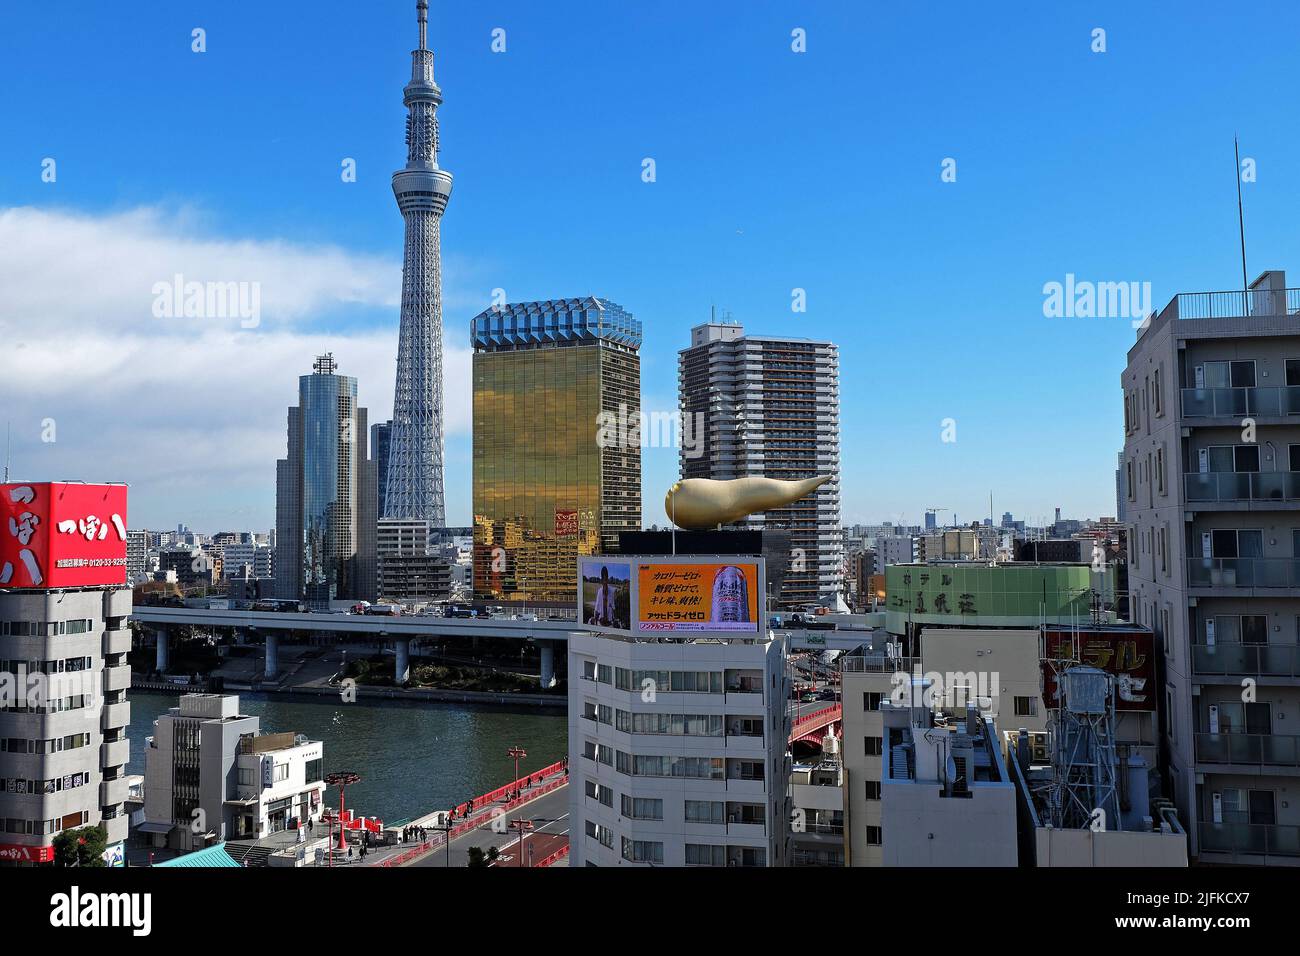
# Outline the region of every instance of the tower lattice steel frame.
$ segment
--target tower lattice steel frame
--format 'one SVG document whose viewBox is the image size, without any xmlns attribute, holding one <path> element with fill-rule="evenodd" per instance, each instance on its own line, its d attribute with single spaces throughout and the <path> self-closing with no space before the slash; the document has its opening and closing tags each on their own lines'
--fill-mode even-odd
<svg viewBox="0 0 1300 956">
<path fill-rule="evenodd" d="M 439 147 L 437 108 L 442 102 L 441 91 L 434 81 L 433 54 L 426 46 L 428 0 L 418 0 L 419 48 L 413 51 L 412 79 L 404 89 L 404 102 L 408 110 L 407 131 L 408 160 L 405 167 L 392 175 L 392 187 L 405 223 L 402 299 L 394 403 L 383 517 L 426 519 L 432 527 L 445 527 L 443 444 L 442 319 L 441 312 L 440 221 L 451 192 L 452 176 L 436 164 Z"/>
</svg>

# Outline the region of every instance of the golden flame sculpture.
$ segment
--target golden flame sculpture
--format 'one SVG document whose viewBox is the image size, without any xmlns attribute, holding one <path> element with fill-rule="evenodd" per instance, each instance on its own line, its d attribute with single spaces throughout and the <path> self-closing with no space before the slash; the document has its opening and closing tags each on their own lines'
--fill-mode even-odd
<svg viewBox="0 0 1300 956">
<path fill-rule="evenodd" d="M 828 475 L 797 481 L 791 481 L 759 477 L 749 477 L 731 480 L 720 480 L 696 478 L 680 480 L 672 485 L 665 498 L 665 509 L 668 516 L 678 527 L 688 530 L 706 530 L 737 521 L 748 515 L 781 507 L 801 499 L 832 478 Z"/>
</svg>

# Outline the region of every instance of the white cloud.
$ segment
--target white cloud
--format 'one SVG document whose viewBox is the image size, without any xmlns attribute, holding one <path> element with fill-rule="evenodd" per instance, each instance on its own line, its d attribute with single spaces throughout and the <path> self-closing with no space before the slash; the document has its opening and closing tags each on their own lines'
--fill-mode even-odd
<svg viewBox="0 0 1300 956">
<path fill-rule="evenodd" d="M 275 460 L 285 454 L 285 408 L 296 402 L 298 376 L 310 372 L 314 356 L 333 351 L 340 373 L 357 377 L 360 403 L 369 408 L 372 423 L 390 417 L 396 357 L 400 264 L 334 247 L 310 247 L 279 241 L 194 238 L 179 218 L 144 209 L 101 217 L 11 208 L 0 212 L 0 332 L 6 345 L 0 356 L 0 404 L 13 428 L 15 472 L 31 479 L 125 480 L 132 484 L 132 514 L 155 525 L 174 514 L 198 528 L 234 525 L 265 527 L 273 520 Z M 263 291 L 261 325 L 241 330 L 238 319 L 154 319 L 151 288 L 178 272 L 193 280 L 260 282 Z M 443 346 L 447 436 L 468 434 L 470 426 L 469 352 L 462 341 Z M 338 318 L 345 331 L 333 332 L 319 320 L 320 314 Z M 42 442 L 48 420 L 54 423 L 55 442 Z"/>
</svg>

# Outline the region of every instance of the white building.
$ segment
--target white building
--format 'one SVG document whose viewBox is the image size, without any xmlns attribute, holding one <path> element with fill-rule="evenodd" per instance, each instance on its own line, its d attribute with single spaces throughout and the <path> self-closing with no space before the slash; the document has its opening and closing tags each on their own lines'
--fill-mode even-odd
<svg viewBox="0 0 1300 956">
<path fill-rule="evenodd" d="M 320 817 L 325 786 L 322 773 L 323 744 L 292 733 L 260 734 L 260 718 L 240 714 L 237 695 L 189 694 L 155 722 L 154 733 L 147 741 L 145 784 L 145 823 L 138 828 L 153 837 L 155 845 L 188 851 L 226 840 L 253 840 L 287 829 L 295 818 L 300 824 Z"/>
<path fill-rule="evenodd" d="M 592 633 L 572 636 L 569 643 L 569 729 L 571 812 L 571 865 L 780 866 L 788 863 L 788 741 L 790 726 L 786 703 L 789 692 L 783 644 L 769 636 L 746 640 L 637 639 Z"/>
</svg>

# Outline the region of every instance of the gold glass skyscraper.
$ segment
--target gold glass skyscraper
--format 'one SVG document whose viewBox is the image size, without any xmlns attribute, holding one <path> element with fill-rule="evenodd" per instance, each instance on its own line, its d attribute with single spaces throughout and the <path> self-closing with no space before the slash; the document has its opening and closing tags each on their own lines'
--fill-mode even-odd
<svg viewBox="0 0 1300 956">
<path fill-rule="evenodd" d="M 576 590 L 578 557 L 613 549 L 619 531 L 640 529 L 640 322 L 615 303 L 594 297 L 511 304 L 488 309 L 472 320 L 473 370 L 473 450 L 474 588 L 476 598 L 487 600 L 572 603 Z"/>
</svg>

